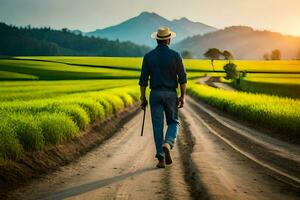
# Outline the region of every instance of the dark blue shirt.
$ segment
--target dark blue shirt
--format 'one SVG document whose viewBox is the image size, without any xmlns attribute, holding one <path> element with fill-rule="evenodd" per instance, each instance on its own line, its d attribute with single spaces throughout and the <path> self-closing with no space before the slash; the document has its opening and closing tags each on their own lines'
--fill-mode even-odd
<svg viewBox="0 0 300 200">
<path fill-rule="evenodd" d="M 182 60 L 181 56 L 175 51 L 169 48 L 167 45 L 159 44 L 156 48 L 151 51 L 144 56 L 141 73 L 139 83 L 139 85 L 144 87 L 148 86 L 148 81 L 150 76 L 150 89 L 170 89 L 174 90 L 178 87 L 178 83 L 183 84 L 187 82 L 187 78 L 185 69 Z"/>
</svg>

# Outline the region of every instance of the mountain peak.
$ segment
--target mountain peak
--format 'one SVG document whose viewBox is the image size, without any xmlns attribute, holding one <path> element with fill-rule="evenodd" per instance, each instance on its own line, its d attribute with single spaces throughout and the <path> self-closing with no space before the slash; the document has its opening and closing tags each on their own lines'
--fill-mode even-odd
<svg viewBox="0 0 300 200">
<path fill-rule="evenodd" d="M 99 29 L 93 32 L 87 33 L 87 35 L 92 35 L 98 37 L 106 38 L 114 40 L 118 39 L 121 41 L 131 41 L 135 43 L 140 44 L 152 46 L 156 45 L 155 41 L 149 37 L 149 34 L 156 30 L 159 26 L 167 26 L 177 33 L 177 37 L 173 39 L 173 43 L 178 42 L 183 39 L 195 35 L 215 31 L 216 29 L 212 27 L 194 22 L 191 21 L 184 17 L 183 17 L 178 20 L 169 20 L 153 12 L 145 11 L 139 14 L 139 15 L 129 19 L 116 25 L 102 29 Z"/>
<path fill-rule="evenodd" d="M 160 16 L 154 12 L 143 11 L 145 12 L 141 12 L 139 16 L 142 17 L 162 17 Z"/>
<path fill-rule="evenodd" d="M 191 22 L 192 21 L 185 17 L 181 17 L 183 18 L 172 20 L 175 21 L 187 22 Z"/>
</svg>

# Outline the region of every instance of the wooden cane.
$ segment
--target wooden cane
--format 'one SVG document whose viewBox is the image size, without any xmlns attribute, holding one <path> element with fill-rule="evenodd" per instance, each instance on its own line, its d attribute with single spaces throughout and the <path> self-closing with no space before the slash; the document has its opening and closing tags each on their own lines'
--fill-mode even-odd
<svg viewBox="0 0 300 200">
<path fill-rule="evenodd" d="M 144 110 L 143 119 L 141 132 L 141 136 L 143 136 L 144 127 L 146 112 L 146 107 L 145 105 Z"/>
</svg>

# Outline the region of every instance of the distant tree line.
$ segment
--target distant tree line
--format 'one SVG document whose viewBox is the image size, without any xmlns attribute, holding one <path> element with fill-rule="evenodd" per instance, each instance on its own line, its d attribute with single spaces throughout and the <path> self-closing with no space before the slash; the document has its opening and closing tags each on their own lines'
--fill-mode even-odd
<svg viewBox="0 0 300 200">
<path fill-rule="evenodd" d="M 269 55 L 269 53 L 265 53 L 263 56 L 264 60 L 281 60 L 282 55 L 280 50 L 278 49 L 273 50 Z"/>
<path fill-rule="evenodd" d="M 75 34 L 65 28 L 61 30 L 54 30 L 49 27 L 39 28 L 32 28 L 30 25 L 25 27 L 19 27 L 8 25 L 4 23 L 0 23 L 0 55 L 14 56 L 17 55 L 52 55 L 50 56 L 59 55 L 72 55 L 95 56 L 142 56 L 150 50 L 148 46 L 137 45 L 131 42 L 121 42 L 117 40 L 113 41 L 106 39 L 84 36 L 81 34 Z"/>
<path fill-rule="evenodd" d="M 193 56 L 191 52 L 187 50 L 183 50 L 181 53 L 181 56 L 186 59 L 190 59 L 194 57 Z"/>
</svg>

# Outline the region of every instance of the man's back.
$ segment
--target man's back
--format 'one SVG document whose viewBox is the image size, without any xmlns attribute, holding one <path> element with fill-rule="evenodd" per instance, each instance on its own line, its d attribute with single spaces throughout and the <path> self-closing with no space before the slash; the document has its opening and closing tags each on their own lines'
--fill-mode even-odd
<svg viewBox="0 0 300 200">
<path fill-rule="evenodd" d="M 180 55 L 175 51 L 171 50 L 167 45 L 159 44 L 156 48 L 145 55 L 143 62 L 142 70 L 140 80 L 140 86 L 147 86 L 148 79 L 150 75 L 150 89 L 168 89 L 175 90 L 179 84 L 186 82 L 186 75 Z"/>
</svg>

